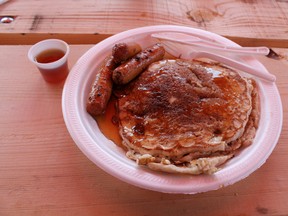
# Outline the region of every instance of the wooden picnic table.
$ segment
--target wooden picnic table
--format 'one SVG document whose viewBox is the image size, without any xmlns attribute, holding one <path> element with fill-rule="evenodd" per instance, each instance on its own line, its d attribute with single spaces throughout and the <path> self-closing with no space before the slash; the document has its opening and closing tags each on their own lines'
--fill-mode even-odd
<svg viewBox="0 0 288 216">
<path fill-rule="evenodd" d="M 0 216 L 19 215 L 162 215 L 288 215 L 288 146 L 288 123 L 287 119 L 288 105 L 288 1 L 282 0 L 259 1 L 255 0 L 215 0 L 199 1 L 195 0 L 121 1 L 112 0 L 104 1 L 79 0 L 79 1 L 10 0 L 0 6 L 0 71 Z M 27 58 L 27 53 L 31 45 L 43 39 L 52 38 L 62 39 L 70 44 L 69 65 L 70 69 L 82 55 L 98 42 L 110 36 L 129 29 L 145 26 L 162 24 L 180 25 L 207 30 L 226 37 L 244 46 L 269 46 L 281 56 L 279 60 L 263 57 L 257 58 L 277 79 L 277 84 L 283 104 L 283 128 L 277 145 L 265 164 L 246 178 L 232 185 L 213 191 L 192 195 L 162 193 L 139 188 L 121 181 L 100 169 L 83 154 L 75 144 L 66 128 L 61 109 L 61 99 L 64 82 L 54 85 L 45 82 L 37 69 Z"/>
</svg>

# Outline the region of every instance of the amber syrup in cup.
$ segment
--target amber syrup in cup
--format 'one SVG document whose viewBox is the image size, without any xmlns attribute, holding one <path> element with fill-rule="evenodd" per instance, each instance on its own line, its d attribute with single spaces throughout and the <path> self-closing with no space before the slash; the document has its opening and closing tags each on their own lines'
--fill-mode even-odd
<svg viewBox="0 0 288 216">
<path fill-rule="evenodd" d="M 64 80 L 67 76 L 69 72 L 68 66 L 67 59 L 69 52 L 69 47 L 67 43 L 61 40 L 55 39 L 48 39 L 39 42 L 31 47 L 28 53 L 28 57 L 38 68 L 42 76 L 47 82 L 54 83 L 60 82 Z"/>
<path fill-rule="evenodd" d="M 60 81 L 66 78 L 68 74 L 69 71 L 67 62 L 64 63 L 64 64 L 56 68 L 51 69 L 47 69 L 39 68 L 40 71 L 44 79 L 48 82 L 55 83 Z M 35 59 L 38 63 L 45 64 L 55 62 L 64 57 L 65 53 L 64 51 L 57 49 L 49 49 L 43 51 L 35 57 Z"/>
<path fill-rule="evenodd" d="M 42 63 L 49 63 L 54 62 L 62 58 L 65 54 L 65 52 L 61 50 L 57 49 L 48 49 L 43 51 L 39 54 L 35 58 L 37 62 Z"/>
</svg>

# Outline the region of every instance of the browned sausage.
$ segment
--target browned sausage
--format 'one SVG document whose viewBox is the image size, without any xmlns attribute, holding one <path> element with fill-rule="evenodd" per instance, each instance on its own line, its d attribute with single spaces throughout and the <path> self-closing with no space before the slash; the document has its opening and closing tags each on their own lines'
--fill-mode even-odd
<svg viewBox="0 0 288 216">
<path fill-rule="evenodd" d="M 160 44 L 156 44 L 151 47 L 150 47 L 139 53 L 126 62 L 117 67 L 113 72 L 112 77 L 114 83 L 119 84 L 125 84 L 129 82 L 133 79 L 152 63 L 157 61 L 163 59 L 164 55 L 165 55 L 165 51 L 164 47 Z"/>
<path fill-rule="evenodd" d="M 87 104 L 86 109 L 89 114 L 95 118 L 96 116 L 104 113 L 112 92 L 112 87 L 113 83 L 111 78 L 113 69 L 117 66 L 116 65 L 114 61 L 113 56 L 110 56 L 110 57 L 106 59 L 104 64 L 101 68 L 97 73 L 93 84 L 90 92 Z"/>
<path fill-rule="evenodd" d="M 117 43 L 119 44 L 115 44 L 112 49 L 112 56 L 114 57 L 114 61 L 118 64 L 123 62 L 135 55 L 141 51 L 141 46 L 135 43 Z"/>
<path fill-rule="evenodd" d="M 113 84 L 112 79 L 112 72 L 120 62 L 124 61 L 131 57 L 141 50 L 140 46 L 136 44 L 128 44 L 122 43 L 120 44 L 115 44 L 112 50 L 112 56 L 106 58 L 103 65 L 97 73 L 91 89 L 86 107 L 88 113 L 95 118 L 96 116 L 104 113 L 111 95 L 112 91 Z"/>
</svg>

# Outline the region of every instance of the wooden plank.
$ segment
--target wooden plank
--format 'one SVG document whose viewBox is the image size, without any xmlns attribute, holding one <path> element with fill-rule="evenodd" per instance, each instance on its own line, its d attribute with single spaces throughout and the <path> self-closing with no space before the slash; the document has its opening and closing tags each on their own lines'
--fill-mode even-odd
<svg viewBox="0 0 288 216">
<path fill-rule="evenodd" d="M 28 37 L 38 35 L 48 37 L 52 34 L 81 34 L 82 37 L 77 38 L 77 43 L 83 43 L 88 39 L 96 35 L 112 35 L 130 29 L 143 26 L 164 24 L 181 25 L 204 29 L 224 36 L 236 38 L 245 38 L 248 45 L 259 44 L 259 41 L 265 45 L 270 46 L 275 45 L 275 39 L 277 46 L 281 45 L 277 41 L 281 41 L 285 48 L 288 43 L 288 2 L 277 0 L 256 1 L 244 0 L 240 1 L 230 0 L 214 0 L 202 1 L 190 0 L 183 1 L 179 0 L 137 1 L 132 2 L 128 0 L 119 1 L 115 0 L 106 1 L 102 0 L 91 1 L 87 0 L 77 1 L 71 1 L 67 0 L 59 1 L 55 0 L 49 1 L 28 0 L 26 1 L 14 0 L 6 3 L 0 7 L 0 17 L 11 16 L 15 18 L 14 22 L 7 24 L 0 24 L 0 33 L 7 33 L 1 39 L 1 43 L 17 43 L 25 33 L 25 40 L 27 40 L 27 44 L 34 40 Z M 14 40 L 9 40 L 10 35 L 12 37 L 19 36 Z"/>
<path fill-rule="evenodd" d="M 258 58 L 277 78 L 277 84 L 283 101 L 284 117 L 283 129 L 277 146 L 265 164 L 250 176 L 235 184 L 215 191 L 194 195 L 172 194 L 163 194 L 134 187 L 111 176 L 103 171 L 86 158 L 74 143 L 66 129 L 61 112 L 61 98 L 63 83 L 51 85 L 44 82 L 36 68 L 27 60 L 27 53 L 30 46 L 0 46 L 0 53 L 6 53 L 0 56 L 0 102 L 0 215 L 10 216 L 19 215 L 25 216 L 38 215 L 109 215 L 113 216 L 136 215 L 163 215 L 167 216 L 182 215 L 205 215 L 209 216 L 226 215 L 287 215 L 288 211 L 288 166 L 288 150 L 287 146 L 288 138 L 288 90 L 287 86 L 288 78 L 287 68 L 288 63 L 284 61 L 272 60 L 265 57 Z M 71 51 L 68 64 L 72 67 L 80 56 L 93 45 L 71 45 Z M 288 49 L 277 49 L 276 51 L 284 55 L 288 54 Z"/>
</svg>

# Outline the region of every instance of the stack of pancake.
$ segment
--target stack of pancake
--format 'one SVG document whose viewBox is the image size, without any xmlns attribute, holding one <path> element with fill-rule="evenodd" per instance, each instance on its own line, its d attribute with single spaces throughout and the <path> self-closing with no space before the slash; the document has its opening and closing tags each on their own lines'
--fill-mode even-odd
<svg viewBox="0 0 288 216">
<path fill-rule="evenodd" d="M 252 143 L 258 126 L 259 116 L 259 104 L 256 84 L 253 79 L 242 77 L 237 71 L 214 62 L 204 61 L 190 61 L 176 59 L 172 60 L 162 60 L 152 64 L 134 80 L 123 87 L 118 93 L 117 110 L 120 134 L 123 140 L 123 144 L 127 150 L 126 156 L 134 160 L 140 165 L 145 165 L 154 170 L 175 173 L 198 174 L 211 174 L 217 171 L 221 165 L 234 156 L 237 149 Z"/>
</svg>

